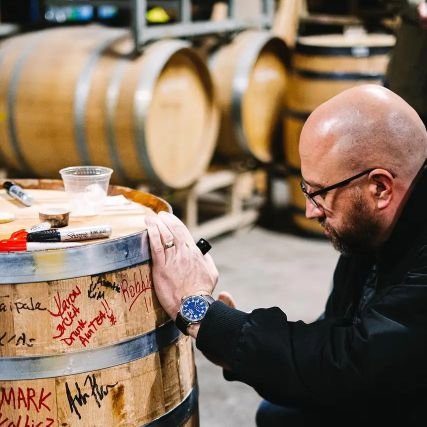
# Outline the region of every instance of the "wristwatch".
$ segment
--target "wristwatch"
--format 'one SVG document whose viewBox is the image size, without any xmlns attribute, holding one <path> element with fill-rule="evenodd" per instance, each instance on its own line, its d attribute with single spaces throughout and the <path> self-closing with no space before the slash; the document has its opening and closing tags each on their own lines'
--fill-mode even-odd
<svg viewBox="0 0 427 427">
<path fill-rule="evenodd" d="M 198 323 L 204 318 L 210 305 L 216 300 L 209 295 L 193 295 L 183 298 L 180 308 L 175 321 L 177 327 L 184 335 L 189 335 L 187 330 L 190 325 Z"/>
</svg>

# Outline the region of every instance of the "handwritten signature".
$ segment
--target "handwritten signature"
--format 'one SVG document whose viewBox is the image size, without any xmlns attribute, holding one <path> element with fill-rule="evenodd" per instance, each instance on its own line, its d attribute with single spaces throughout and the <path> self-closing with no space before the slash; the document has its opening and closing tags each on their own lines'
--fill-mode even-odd
<svg viewBox="0 0 427 427">
<path fill-rule="evenodd" d="M 88 298 L 99 300 L 105 298 L 105 288 L 110 289 L 120 294 L 121 288 L 117 283 L 109 281 L 102 276 L 98 276 L 95 282 L 92 280 L 89 286 L 88 293 Z"/>
<path fill-rule="evenodd" d="M 96 378 L 95 373 L 87 376 L 82 386 L 89 386 L 89 392 L 83 392 L 78 382 L 75 382 L 74 385 L 77 392 L 74 395 L 71 391 L 70 387 L 66 381 L 65 385 L 67 398 L 69 406 L 71 413 L 75 413 L 80 420 L 81 416 L 79 409 L 87 405 L 90 399 L 94 399 L 98 407 L 101 408 L 101 404 L 103 400 L 107 397 L 111 389 L 113 389 L 118 383 L 103 385 L 99 385 Z"/>
<path fill-rule="evenodd" d="M 136 271 L 133 276 L 133 280 L 122 279 L 121 284 L 122 293 L 125 303 L 129 304 L 129 312 L 137 300 L 142 294 L 152 289 L 153 288 L 151 280 L 147 272 L 144 278 L 140 269 L 137 275 Z"/>
<path fill-rule="evenodd" d="M 75 304 L 77 298 L 81 295 L 81 291 L 78 285 L 68 295 L 64 300 L 61 296 L 58 291 L 54 299 L 56 306 L 56 312 L 48 311 L 51 316 L 60 318 L 60 321 L 56 328 L 59 333 L 53 337 L 54 339 L 61 338 L 64 334 L 67 328 L 72 325 L 79 314 L 80 310 Z"/>
</svg>

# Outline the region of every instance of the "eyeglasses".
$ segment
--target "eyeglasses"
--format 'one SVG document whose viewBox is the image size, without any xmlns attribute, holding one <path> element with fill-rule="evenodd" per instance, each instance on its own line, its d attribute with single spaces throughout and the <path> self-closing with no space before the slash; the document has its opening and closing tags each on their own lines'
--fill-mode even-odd
<svg viewBox="0 0 427 427">
<path fill-rule="evenodd" d="M 346 186 L 347 185 L 354 180 L 363 176 L 378 168 L 370 168 L 351 177 L 339 182 L 329 186 L 313 192 L 308 192 L 304 180 L 301 180 L 300 185 L 302 191 L 304 195 L 316 208 L 323 209 L 323 205 L 314 199 L 318 196 L 324 195 L 328 192 L 334 189 Z"/>
</svg>

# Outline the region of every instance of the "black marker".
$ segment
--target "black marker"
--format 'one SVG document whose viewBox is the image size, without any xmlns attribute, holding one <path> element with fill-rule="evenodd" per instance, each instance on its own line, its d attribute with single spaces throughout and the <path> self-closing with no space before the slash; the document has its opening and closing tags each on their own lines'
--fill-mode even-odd
<svg viewBox="0 0 427 427">
<path fill-rule="evenodd" d="M 111 235 L 112 229 L 110 225 L 99 225 L 97 226 L 92 226 L 70 229 L 65 228 L 57 229 L 52 229 L 34 232 L 29 232 L 27 236 L 27 242 L 58 242 L 81 241 L 94 239 L 107 238 Z"/>
<path fill-rule="evenodd" d="M 14 183 L 9 181 L 3 182 L 3 186 L 6 190 L 9 195 L 19 201 L 23 204 L 28 207 L 31 206 L 33 201 L 31 196 L 28 195 L 21 187 Z"/>
</svg>

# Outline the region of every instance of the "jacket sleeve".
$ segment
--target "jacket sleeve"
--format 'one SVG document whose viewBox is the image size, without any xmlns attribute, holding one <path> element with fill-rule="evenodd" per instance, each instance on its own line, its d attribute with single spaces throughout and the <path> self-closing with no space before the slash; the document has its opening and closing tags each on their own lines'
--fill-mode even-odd
<svg viewBox="0 0 427 427">
<path fill-rule="evenodd" d="M 397 393 L 404 393 L 416 384 L 425 384 L 427 379 L 427 266 L 414 269 L 406 275 L 404 282 L 389 288 L 366 308 L 356 324 L 342 318 L 328 318 L 309 324 L 288 321 L 286 315 L 279 308 L 259 309 L 246 313 L 230 308 L 219 302 L 212 305 L 201 325 L 196 344 L 200 350 L 229 367 L 225 373 L 226 379 L 242 381 L 253 387 L 262 397 L 276 404 L 287 404 L 291 401 L 323 405 L 345 403 L 351 399 L 369 400 L 372 394 L 385 396 Z"/>
</svg>

